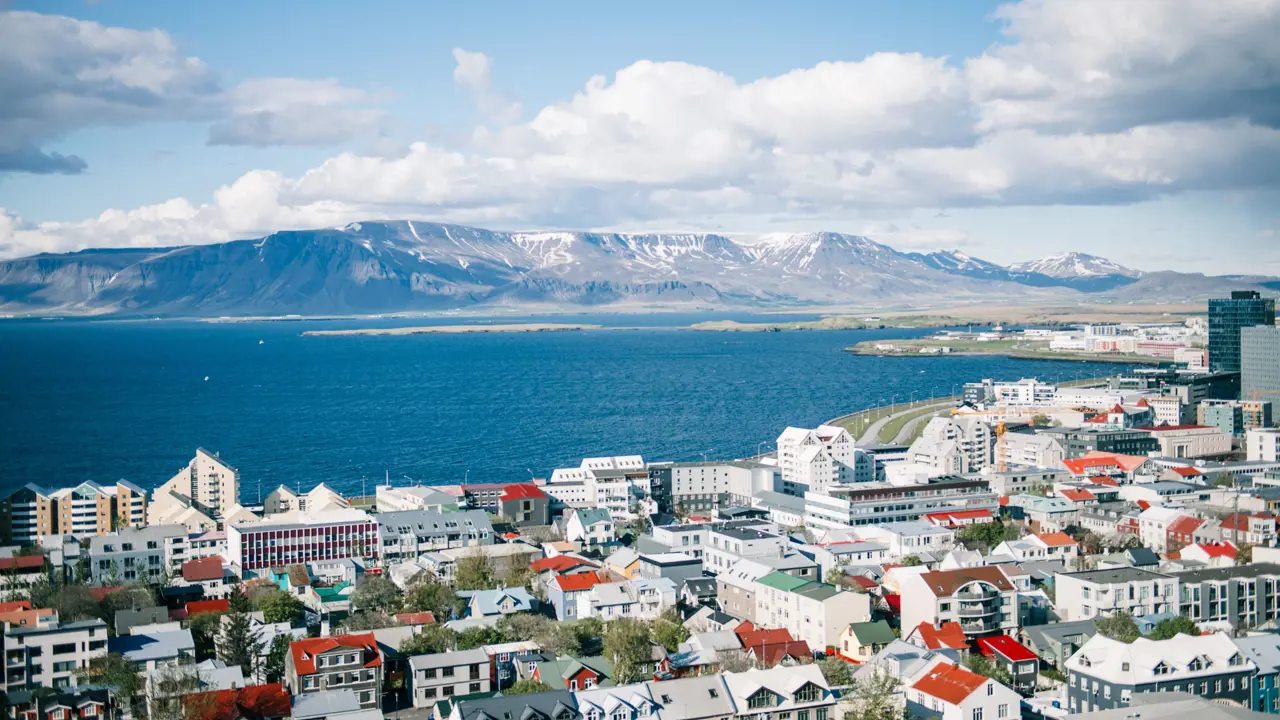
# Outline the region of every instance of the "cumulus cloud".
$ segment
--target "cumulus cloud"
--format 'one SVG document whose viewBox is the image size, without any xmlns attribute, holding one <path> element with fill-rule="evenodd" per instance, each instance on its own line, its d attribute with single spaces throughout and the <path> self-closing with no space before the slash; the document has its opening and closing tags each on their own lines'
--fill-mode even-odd
<svg viewBox="0 0 1280 720">
<path fill-rule="evenodd" d="M 184 54 L 168 34 L 158 30 L 140 31 L 34 12 L 0 12 L 0 172 L 79 173 L 87 167 L 83 158 L 46 151 L 46 144 L 79 129 L 97 125 L 125 125 L 172 120 L 214 122 L 210 140 L 220 144 L 331 144 L 378 130 L 381 113 L 362 106 L 371 100 L 364 92 L 344 87 L 331 79 L 314 82 L 282 78 L 253 79 L 226 90 L 214 72 L 201 60 Z"/>
<path fill-rule="evenodd" d="M 199 206 L 184 200 L 85 221 L 38 227 L 51 247 L 150 242 L 210 241 L 285 227 L 321 226 L 377 217 L 419 217 L 504 226 L 633 227 L 710 225 L 729 217 L 765 224 L 841 220 L 866 211 L 890 215 L 919 208 L 1132 203 L 1189 191 L 1280 186 L 1280 130 L 1275 123 L 1280 75 L 1280 0 L 1227 0 L 1211 3 L 1125 1 L 1083 5 L 1073 0 L 1032 0 L 998 10 L 1006 38 L 976 58 L 950 59 L 907 53 L 877 53 L 855 62 L 827 62 L 746 83 L 712 68 L 677 62 L 638 61 L 609 76 L 592 77 L 573 96 L 539 109 L 526 123 L 491 123 L 477 130 L 468 144 L 448 146 L 418 142 L 395 152 L 341 154 L 294 178 L 260 171 L 239 178 Z M 366 105 L 368 98 L 336 86 L 274 88 L 265 80 L 262 87 L 245 89 L 235 104 L 245 114 L 290 114 L 303 100 L 341 108 Z M 484 108 L 494 95 L 494 63 L 484 54 L 457 49 L 454 80 Z M 910 245 L 928 242 L 930 230 L 898 233 Z M 963 244 L 964 238 L 934 235 L 939 243 Z M 353 116 L 352 126 L 376 122 L 373 116 Z M 258 131 L 271 138 L 270 121 Z"/>
<path fill-rule="evenodd" d="M 453 48 L 453 56 L 456 64 L 453 73 L 455 83 L 470 94 L 476 103 L 477 107 L 484 115 L 502 125 L 513 122 L 520 116 L 521 108 L 518 102 L 494 90 L 492 74 L 493 61 L 482 52 L 473 52 L 460 48 Z"/>
</svg>

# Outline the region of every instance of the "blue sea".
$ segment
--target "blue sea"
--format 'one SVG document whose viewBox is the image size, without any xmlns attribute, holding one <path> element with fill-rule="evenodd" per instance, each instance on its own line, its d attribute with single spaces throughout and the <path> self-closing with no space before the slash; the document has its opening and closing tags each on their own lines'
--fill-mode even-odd
<svg viewBox="0 0 1280 720">
<path fill-rule="evenodd" d="M 485 321 L 481 319 L 211 323 L 183 321 L 0 321 L 0 485 L 5 493 L 29 481 L 48 486 L 125 478 L 149 488 L 165 481 L 201 447 L 216 451 L 241 472 L 243 498 L 250 503 L 280 484 L 306 488 L 322 481 L 348 493 L 369 492 L 388 475 L 396 484 L 516 481 L 578 464 L 583 456 L 638 454 L 655 461 L 742 457 L 767 449 L 786 425 L 812 426 L 840 415 L 884 402 L 950 394 L 963 382 L 987 377 L 1069 379 L 1115 372 L 1123 366 L 975 357 L 880 358 L 856 356 L 842 349 L 861 340 L 918 337 L 932 331 L 900 330 L 728 333 L 670 329 L 707 319 L 763 320 L 741 315 L 562 316 L 528 321 L 591 323 L 644 329 L 527 334 L 301 337 L 302 330 Z"/>
</svg>

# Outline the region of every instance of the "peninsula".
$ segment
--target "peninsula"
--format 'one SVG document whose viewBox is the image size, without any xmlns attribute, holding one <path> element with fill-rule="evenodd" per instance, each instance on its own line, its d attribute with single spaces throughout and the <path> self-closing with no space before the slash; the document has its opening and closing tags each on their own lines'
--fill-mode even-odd
<svg viewBox="0 0 1280 720">
<path fill-rule="evenodd" d="M 603 329 L 601 325 L 579 324 L 557 324 L 551 323 L 531 324 L 459 325 L 445 325 L 406 327 L 368 328 L 331 330 L 311 330 L 302 332 L 301 336 L 325 336 L 390 335 L 396 336 L 426 334 L 516 333 L 545 332 L 565 332 Z"/>
</svg>

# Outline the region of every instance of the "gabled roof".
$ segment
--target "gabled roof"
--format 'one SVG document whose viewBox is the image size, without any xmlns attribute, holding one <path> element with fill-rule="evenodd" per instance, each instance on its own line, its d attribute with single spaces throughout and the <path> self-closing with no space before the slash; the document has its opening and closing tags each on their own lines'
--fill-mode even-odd
<svg viewBox="0 0 1280 720">
<path fill-rule="evenodd" d="M 1183 477 L 1196 477 L 1204 475 L 1201 471 L 1193 467 L 1181 466 L 1170 468 L 1173 472 Z"/>
<path fill-rule="evenodd" d="M 1215 558 L 1235 558 L 1238 551 L 1236 547 L 1229 542 L 1221 542 L 1217 543 L 1202 543 L 1192 546 L 1197 548 L 1210 557 Z M 1183 552 L 1187 551 L 1184 548 Z"/>
<path fill-rule="evenodd" d="M 188 617 L 194 615 L 202 613 L 222 612 L 223 613 L 229 612 L 229 599 L 213 599 L 188 602 L 185 607 Z"/>
<path fill-rule="evenodd" d="M 895 638 L 894 632 L 884 620 L 879 620 L 872 622 L 854 623 L 849 626 L 848 630 L 860 645 L 868 645 L 892 642 Z"/>
<path fill-rule="evenodd" d="M 936 628 L 928 622 L 921 622 L 913 633 L 919 636 L 926 649 L 934 650 L 946 648 L 962 650 L 968 648 L 968 641 L 961 627 L 957 621 L 944 622 L 941 626 Z"/>
<path fill-rule="evenodd" d="M 983 567 L 965 568 L 951 570 L 926 572 L 919 576 L 924 582 L 929 591 L 938 597 L 945 597 L 953 595 L 957 590 L 969 583 L 978 581 L 990 584 L 1000 591 L 1010 591 L 1015 589 L 1002 570 L 995 566 L 981 566 Z"/>
<path fill-rule="evenodd" d="M 404 625 L 417 625 L 434 624 L 436 621 L 433 613 L 429 611 L 422 612 L 402 613 L 394 615 L 395 619 Z"/>
<path fill-rule="evenodd" d="M 1062 532 L 1044 533 L 1035 535 L 1038 539 L 1046 545 L 1052 547 L 1060 547 L 1078 545 L 1077 541 L 1070 536 Z"/>
<path fill-rule="evenodd" d="M 1082 489 L 1065 489 L 1060 492 L 1061 496 L 1074 502 L 1082 502 L 1096 500 L 1096 496 L 1090 491 Z"/>
<path fill-rule="evenodd" d="M 555 581 L 561 590 L 566 592 L 579 591 L 585 591 L 590 589 L 601 582 L 599 578 L 594 574 L 590 572 L 556 576 Z"/>
<path fill-rule="evenodd" d="M 221 556 L 211 556 L 183 562 L 182 573 L 183 579 L 189 582 L 194 582 L 223 579 L 223 568 Z"/>
<path fill-rule="evenodd" d="M 519 483 L 505 486 L 501 499 L 505 501 L 519 499 L 546 499 L 547 495 L 535 485 L 531 483 Z"/>
<path fill-rule="evenodd" d="M 993 654 L 1000 655 L 1012 662 L 1039 660 L 1038 656 L 1013 638 L 1005 635 L 978 638 L 976 642 L 983 655 L 989 656 Z"/>
<path fill-rule="evenodd" d="M 535 572 L 553 571 L 558 573 L 580 567 L 598 568 L 597 564 L 582 558 L 563 554 L 550 557 L 539 558 L 531 563 L 530 568 Z"/>
<path fill-rule="evenodd" d="M 334 636 L 323 638 L 312 638 L 291 642 L 290 649 L 296 671 L 300 676 L 316 672 L 315 659 L 317 655 L 338 648 L 350 648 L 373 653 L 373 657 L 366 660 L 363 667 L 370 668 L 381 667 L 382 659 L 375 636 L 371 633 Z"/>
<path fill-rule="evenodd" d="M 934 666 L 912 686 L 914 690 L 939 699 L 952 705 L 958 705 L 987 682 L 987 678 L 955 665 L 943 662 Z"/>
<path fill-rule="evenodd" d="M 1175 520 L 1167 526 L 1166 532 L 1174 534 L 1191 534 L 1203 524 L 1204 520 L 1200 518 L 1191 516 L 1184 516 Z"/>
</svg>

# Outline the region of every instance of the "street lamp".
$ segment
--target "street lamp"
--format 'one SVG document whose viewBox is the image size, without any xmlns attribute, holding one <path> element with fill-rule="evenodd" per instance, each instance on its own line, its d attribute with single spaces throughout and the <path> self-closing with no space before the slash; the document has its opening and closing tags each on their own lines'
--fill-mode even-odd
<svg viewBox="0 0 1280 720">
<path fill-rule="evenodd" d="M 912 391 L 909 396 L 909 406 L 914 404 L 915 400 L 915 397 L 918 392 L 919 391 Z"/>
</svg>

